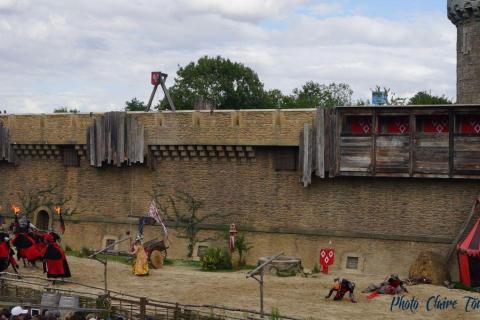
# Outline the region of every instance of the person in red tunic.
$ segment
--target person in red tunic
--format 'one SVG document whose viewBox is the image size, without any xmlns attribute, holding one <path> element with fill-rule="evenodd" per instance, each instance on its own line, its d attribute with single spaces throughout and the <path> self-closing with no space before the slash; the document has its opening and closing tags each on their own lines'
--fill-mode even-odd
<svg viewBox="0 0 480 320">
<path fill-rule="evenodd" d="M 39 260 L 41 258 L 41 254 L 36 245 L 35 241 L 28 233 L 23 227 L 19 232 L 16 233 L 12 241 L 13 246 L 17 249 L 17 259 L 25 259 L 33 265 L 35 265 L 35 261 Z M 24 261 L 24 266 L 26 266 L 25 263 Z"/>
<path fill-rule="evenodd" d="M 18 273 L 17 268 L 16 270 L 17 264 L 15 258 L 13 257 L 14 253 L 13 249 L 10 246 L 8 234 L 3 232 L 0 232 L 0 272 L 4 271 L 11 265 L 15 272 Z"/>
<path fill-rule="evenodd" d="M 50 234 L 45 234 L 44 239 L 46 246 L 42 253 L 44 270 L 47 274 L 47 278 L 66 278 L 71 277 L 70 271 L 66 257 L 63 251 L 59 245 L 55 241 L 54 237 Z"/>
</svg>

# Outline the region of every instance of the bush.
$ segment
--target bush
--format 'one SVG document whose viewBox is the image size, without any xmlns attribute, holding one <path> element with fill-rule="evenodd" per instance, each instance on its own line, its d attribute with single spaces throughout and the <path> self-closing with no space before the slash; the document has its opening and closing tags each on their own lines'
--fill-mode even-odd
<svg viewBox="0 0 480 320">
<path fill-rule="evenodd" d="M 86 247 L 82 247 L 78 256 L 81 257 L 87 257 L 91 255 L 91 251 L 87 248 Z"/>
<path fill-rule="evenodd" d="M 68 252 L 69 252 L 73 251 L 71 247 L 67 245 L 65 247 L 65 251 Z"/>
<path fill-rule="evenodd" d="M 276 320 L 281 318 L 280 315 L 279 309 L 275 307 L 273 307 L 269 318 L 271 320 Z"/>
<path fill-rule="evenodd" d="M 312 268 L 312 273 L 315 274 L 319 273 L 320 271 L 319 267 L 317 263 L 315 263 L 313 269 Z"/>
<path fill-rule="evenodd" d="M 231 269 L 230 255 L 225 251 L 220 248 L 208 248 L 204 255 L 200 261 L 201 269 L 207 271 L 217 270 L 224 269 Z"/>
</svg>

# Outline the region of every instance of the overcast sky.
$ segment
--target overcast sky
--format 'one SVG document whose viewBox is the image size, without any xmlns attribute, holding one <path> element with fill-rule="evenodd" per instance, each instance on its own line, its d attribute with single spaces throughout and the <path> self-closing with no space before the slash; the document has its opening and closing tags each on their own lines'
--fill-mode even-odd
<svg viewBox="0 0 480 320">
<path fill-rule="evenodd" d="M 446 17 L 446 0 L 175 0 L 71 0 L 0 0 L 0 109 L 13 113 L 52 112 L 55 107 L 66 106 L 86 111 L 120 110 L 126 101 L 134 97 L 147 101 L 151 90 L 150 71 L 160 70 L 169 74 L 167 85 L 172 85 L 178 65 L 184 65 L 204 55 L 214 56 L 220 55 L 245 64 L 255 70 L 267 89 L 277 88 L 286 93 L 310 80 L 321 83 L 344 82 L 351 84 L 357 98 L 369 98 L 370 92 L 377 84 L 388 87 L 401 96 L 410 96 L 420 90 L 430 90 L 434 93 L 455 97 L 456 30 Z"/>
</svg>

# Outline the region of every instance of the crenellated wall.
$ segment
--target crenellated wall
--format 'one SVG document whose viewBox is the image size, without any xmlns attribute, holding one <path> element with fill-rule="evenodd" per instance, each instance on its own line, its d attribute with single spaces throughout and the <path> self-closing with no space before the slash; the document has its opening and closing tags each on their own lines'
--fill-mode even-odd
<svg viewBox="0 0 480 320">
<path fill-rule="evenodd" d="M 298 146 L 298 135 L 305 122 L 312 122 L 315 115 L 315 109 L 300 109 L 296 110 L 283 110 L 279 111 L 267 110 L 217 111 L 213 113 L 200 111 L 160 112 L 153 112 L 149 113 L 137 112 L 128 113 L 145 126 L 146 134 L 145 138 L 148 145 L 176 145 L 187 144 L 220 145 L 275 145 Z M 94 113 L 90 114 L 81 113 L 77 114 L 8 115 L 0 115 L 0 119 L 10 130 L 13 142 L 20 144 L 86 144 L 86 130 L 96 117 L 100 117 L 102 113 Z"/>
</svg>

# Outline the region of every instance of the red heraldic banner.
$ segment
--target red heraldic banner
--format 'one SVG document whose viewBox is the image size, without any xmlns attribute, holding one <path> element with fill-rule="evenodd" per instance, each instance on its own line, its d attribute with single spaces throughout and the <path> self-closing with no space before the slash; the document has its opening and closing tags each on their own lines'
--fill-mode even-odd
<svg viewBox="0 0 480 320">
<path fill-rule="evenodd" d="M 333 264 L 334 262 L 334 256 L 335 258 L 334 249 L 332 248 L 322 248 L 320 251 L 320 263 L 322 266 L 322 272 L 324 273 L 328 273 L 328 266 Z"/>
</svg>

